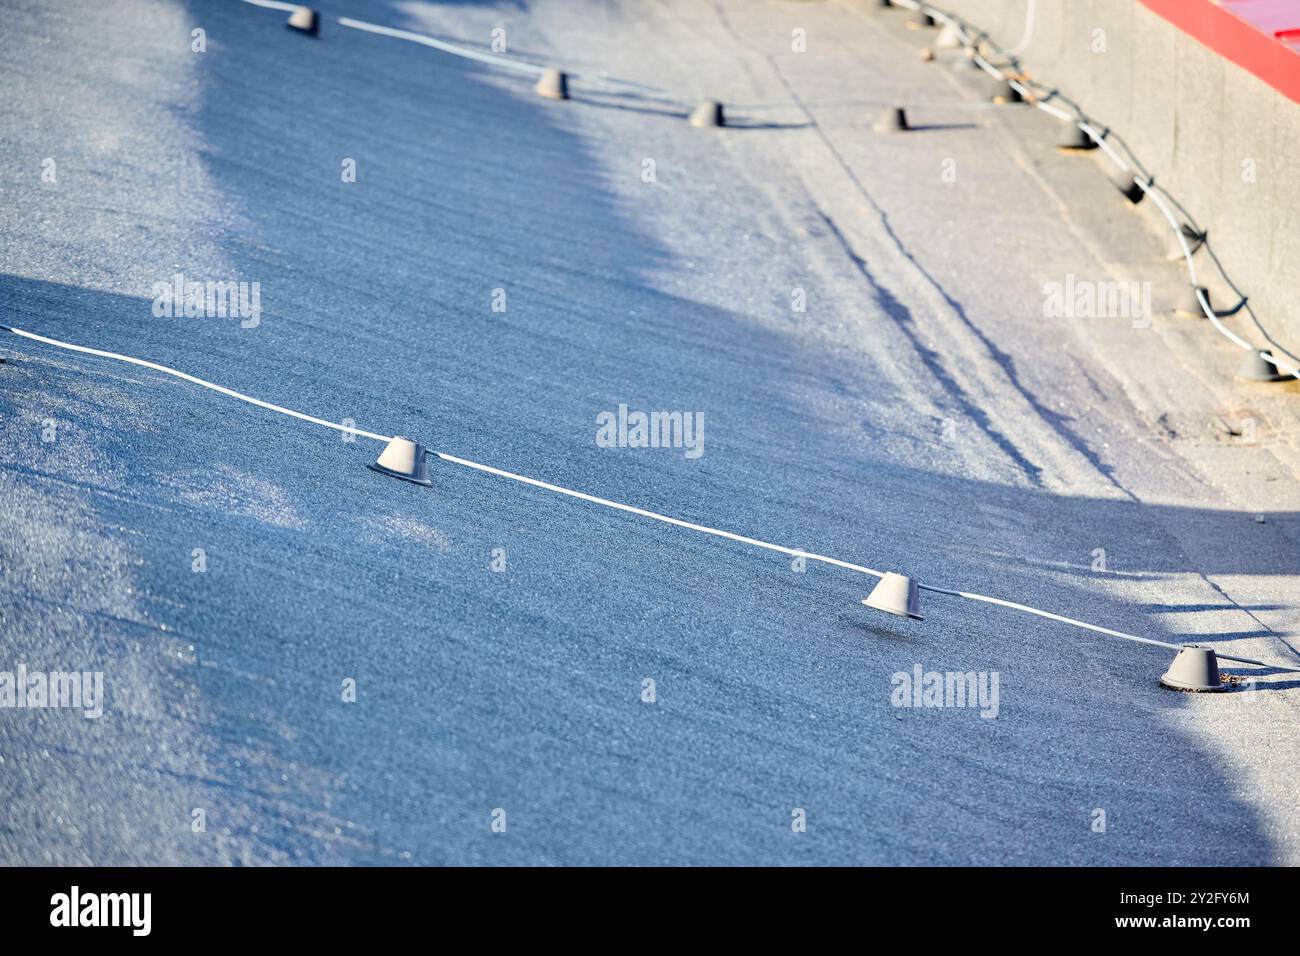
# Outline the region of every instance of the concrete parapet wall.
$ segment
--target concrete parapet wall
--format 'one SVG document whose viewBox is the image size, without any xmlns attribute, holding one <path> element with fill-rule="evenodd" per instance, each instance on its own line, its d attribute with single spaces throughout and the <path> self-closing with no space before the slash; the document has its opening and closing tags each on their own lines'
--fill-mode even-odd
<svg viewBox="0 0 1300 956">
<path fill-rule="evenodd" d="M 1152 175 L 1208 230 L 1213 247 L 1230 279 L 1247 294 L 1258 318 L 1271 335 L 1290 351 L 1300 355 L 1300 105 L 1134 0 L 1037 0 L 1026 32 L 1030 0 L 944 0 L 933 5 L 959 17 L 988 34 L 1000 47 L 1017 52 L 1028 75 L 1076 101 L 1086 113 L 1122 136 Z M 1240 329 L 1251 328 L 1243 312 Z M 1231 305 L 1225 294 L 1215 305 Z"/>
</svg>

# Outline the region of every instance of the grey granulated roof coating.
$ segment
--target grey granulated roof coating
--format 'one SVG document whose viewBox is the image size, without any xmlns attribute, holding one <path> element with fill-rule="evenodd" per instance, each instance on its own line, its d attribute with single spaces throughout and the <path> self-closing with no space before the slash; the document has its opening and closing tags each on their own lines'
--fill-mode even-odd
<svg viewBox="0 0 1300 956">
<path fill-rule="evenodd" d="M 0 132 L 0 324 L 155 361 L 268 401 L 647 509 L 943 585 L 981 591 L 1162 640 L 1212 639 L 1226 652 L 1292 664 L 1297 581 L 1294 477 L 1265 446 L 1225 447 L 1204 426 L 1225 404 L 1198 382 L 1229 347 L 1119 320 L 1045 318 L 1044 282 L 1107 279 L 1128 262 L 1164 296 L 1180 279 L 1091 158 L 1062 157 L 1041 114 L 984 109 L 975 80 L 916 58 L 921 38 L 869 15 L 865 4 L 328 2 L 318 40 L 284 29 L 284 14 L 237 2 L 2 3 Z M 1177 694 L 1156 683 L 1173 655 L 956 598 L 923 594 L 923 624 L 862 607 L 873 578 L 674 528 L 435 460 L 428 489 L 367 470 L 383 446 L 261 410 L 155 372 L 0 335 L 0 669 L 103 671 L 107 701 L 98 720 L 65 709 L 0 709 L 0 861 L 7 863 L 537 863 L 1240 864 L 1300 862 L 1295 788 L 1300 681 L 1265 669 L 1255 692 Z M 536 97 L 531 78 L 334 23 L 343 13 L 485 49 L 502 25 L 511 57 L 654 86 L 571 81 L 568 102 Z M 620 407 L 703 413 L 705 452 L 597 446 L 597 415 Z M 154 316 L 152 288 L 174 276 L 260 283 L 260 321 Z M 921 669 L 997 673 L 997 719 L 970 708 L 895 708 L 892 675 Z M 724 103 L 727 129 L 693 129 L 685 116 L 705 99 Z M 884 107 L 903 103 L 914 132 L 882 135 L 869 128 Z"/>
</svg>

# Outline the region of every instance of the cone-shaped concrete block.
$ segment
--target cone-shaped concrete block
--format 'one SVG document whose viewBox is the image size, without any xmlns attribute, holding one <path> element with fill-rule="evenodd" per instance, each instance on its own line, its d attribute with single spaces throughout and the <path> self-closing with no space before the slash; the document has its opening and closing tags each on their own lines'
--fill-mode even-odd
<svg viewBox="0 0 1300 956">
<path fill-rule="evenodd" d="M 917 584 L 909 577 L 889 571 L 881 579 L 867 598 L 862 600 L 863 605 L 899 616 L 903 616 L 917 620 L 925 620 L 920 612 L 919 590 Z"/>
<path fill-rule="evenodd" d="M 1277 382 L 1284 381 L 1293 377 L 1282 372 L 1271 360 L 1271 350 L 1252 350 L 1243 359 L 1237 370 L 1236 377 L 1244 381 L 1261 382 Z"/>
<path fill-rule="evenodd" d="M 1090 150 L 1096 148 L 1097 144 L 1075 121 L 1063 121 L 1062 126 L 1062 132 L 1057 142 L 1058 149 L 1076 151 Z"/>
<path fill-rule="evenodd" d="M 901 132 L 909 129 L 908 123 L 904 109 L 891 107 L 884 110 L 873 125 L 873 129 L 877 132 Z"/>
<path fill-rule="evenodd" d="M 1003 78 L 992 82 L 990 89 L 989 98 L 993 103 L 1003 105 L 1021 102 L 1020 92 L 1011 85 L 1010 79 Z"/>
<path fill-rule="evenodd" d="M 1186 646 L 1178 652 L 1169 668 L 1160 678 L 1160 684 L 1175 690 L 1194 692 L 1222 692 L 1226 686 L 1221 682 L 1214 650 L 1206 647 Z"/>
<path fill-rule="evenodd" d="M 705 101 L 698 105 L 691 115 L 689 121 L 691 126 L 703 128 L 713 128 L 725 126 L 725 122 L 722 104 L 715 101 Z"/>
<path fill-rule="evenodd" d="M 935 53 L 930 47 L 924 47 L 920 52 L 920 58 L 922 62 L 931 62 L 935 60 Z"/>
<path fill-rule="evenodd" d="M 935 48 L 940 50 L 947 49 L 957 49 L 963 46 L 961 38 L 953 24 L 947 23 L 943 27 L 935 41 Z"/>
<path fill-rule="evenodd" d="M 567 75 L 558 69 L 546 69 L 533 89 L 537 94 L 551 99 L 562 100 L 568 99 Z"/>
<path fill-rule="evenodd" d="M 1118 171 L 1112 174 L 1110 178 L 1112 183 L 1130 203 L 1137 204 L 1144 198 L 1145 192 L 1137 183 L 1134 173 L 1130 171 Z"/>
<path fill-rule="evenodd" d="M 432 484 L 429 475 L 426 449 L 423 445 L 403 437 L 395 437 L 388 444 L 375 463 L 367 466 L 373 470 L 387 475 L 427 486 Z"/>
<path fill-rule="evenodd" d="M 287 22 L 288 28 L 316 37 L 319 33 L 319 16 L 316 10 L 303 6 L 299 6 L 291 14 Z"/>
<path fill-rule="evenodd" d="M 1180 316 L 1191 318 L 1205 318 L 1205 312 L 1200 303 L 1197 296 L 1198 290 L 1204 297 L 1206 304 L 1213 308 L 1208 289 L 1204 287 L 1187 287 L 1181 294 L 1173 312 Z"/>
</svg>

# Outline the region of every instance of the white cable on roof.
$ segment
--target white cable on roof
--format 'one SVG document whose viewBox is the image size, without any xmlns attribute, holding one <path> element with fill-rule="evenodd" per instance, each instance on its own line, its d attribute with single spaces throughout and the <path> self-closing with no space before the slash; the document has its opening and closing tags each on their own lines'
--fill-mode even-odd
<svg viewBox="0 0 1300 956">
<path fill-rule="evenodd" d="M 874 569 L 818 554 L 774 544 L 602 498 L 444 453 L 429 451 L 440 460 L 523 483 L 552 492 L 676 526 L 760 548 L 815 561 L 880 578 L 885 575 Z M 108 358 L 159 371 L 257 406 L 308 422 L 390 443 L 392 438 L 334 423 L 263 401 L 156 363 L 112 352 L 76 345 L 6 326 L 0 326 L 1 330 L 41 343 L 81 353 Z M 1002 606 L 1130 641 L 1181 650 L 1182 646 L 1113 630 L 1025 605 L 983 595 L 917 583 L 919 587 L 929 591 Z M 1300 668 L 1271 664 L 1251 659 L 1218 655 L 1226 660 L 1299 672 Z"/>
<path fill-rule="evenodd" d="M 1028 45 L 1032 38 L 1035 24 L 1036 0 L 1027 0 L 1026 17 L 1021 39 L 1008 53 L 1013 56 L 1022 52 Z"/>
<path fill-rule="evenodd" d="M 883 573 L 869 568 L 821 555 L 777 545 L 627 505 L 474 462 L 444 453 L 430 451 L 434 455 L 444 461 L 524 483 L 553 492 L 677 526 L 797 557 L 816 561 L 881 578 Z"/>
<path fill-rule="evenodd" d="M 1074 120 L 1064 111 L 1051 106 L 1042 102 L 1041 109 L 1059 120 L 1069 122 Z M 1089 134 L 1096 142 L 1099 137 L 1093 136 L 1090 132 Z M 1082 130 L 1084 124 L 1079 124 Z"/>
<path fill-rule="evenodd" d="M 1104 132 L 1096 130 L 1088 124 L 1081 122 L 1076 123 L 1102 150 L 1122 171 L 1128 172 L 1131 168 L 1127 162 L 1118 154 L 1108 141 Z M 1036 104 L 1041 106 L 1041 101 L 1036 101 Z"/>
<path fill-rule="evenodd" d="M 343 27 L 415 43 L 463 58 L 539 77 L 546 72 L 546 67 L 494 54 L 488 54 L 423 34 L 368 22 L 349 17 L 339 17 L 334 20 Z M 583 73 L 569 72 L 569 77 L 586 82 L 640 89 L 660 93 L 665 92 L 653 86 L 616 78 L 603 73 Z M 266 8 L 291 12 L 298 9 L 298 5 L 270 0 L 243 0 L 247 3 Z"/>
<path fill-rule="evenodd" d="M 534 75 L 542 75 L 546 68 L 503 57 L 482 53 L 416 33 L 369 23 L 341 16 L 337 21 L 342 26 L 371 33 L 409 41 L 434 48 L 464 58 Z"/>
<path fill-rule="evenodd" d="M 522 72 L 539 75 L 545 71 L 542 67 L 503 57 L 483 53 L 417 33 L 383 26 L 347 17 L 339 17 L 335 21 L 345 27 L 422 44 L 457 56 Z M 296 11 L 299 5 L 271 0 L 243 0 L 251 5 L 288 12 Z"/>
<path fill-rule="evenodd" d="M 124 362 L 158 371 L 263 408 L 336 430 L 386 442 L 392 441 L 391 436 L 384 436 L 322 419 L 267 402 L 156 363 L 121 354 L 82 346 L 42 336 L 12 327 L 0 326 L 0 328 L 22 337 L 56 347 Z"/>
<path fill-rule="evenodd" d="M 946 589 L 918 583 L 919 588 L 933 592 L 1006 607 L 1059 622 L 1134 642 L 1157 646 L 1180 651 L 1186 646 L 1147 638 L 1099 626 L 1025 605 L 976 593 Z M 1269 667 L 1292 672 L 1300 672 L 1300 667 L 1272 664 L 1252 659 L 1226 655 L 1216 651 L 1215 655 L 1220 659 L 1259 666 Z"/>
<path fill-rule="evenodd" d="M 299 5 L 290 3 L 278 2 L 278 0 L 246 0 L 244 1 L 256 6 L 287 12 L 294 12 L 298 9 Z"/>
<path fill-rule="evenodd" d="M 869 568 L 826 556 L 786 547 L 691 522 L 591 495 L 440 452 L 430 452 L 445 461 L 528 484 L 550 491 L 655 520 L 765 549 L 820 562 L 880 578 L 884 573 Z M 319 425 L 389 443 L 393 438 L 328 421 L 267 402 L 156 363 L 113 352 L 86 347 L 39 335 L 8 326 L 0 326 L 4 330 L 28 339 L 71 351 L 107 358 L 155 370 L 269 410 Z"/>
<path fill-rule="evenodd" d="M 536 76 L 544 74 L 547 68 L 526 62 L 492 54 L 486 54 L 422 34 L 366 22 L 347 17 L 341 17 L 336 20 L 342 26 L 375 34 L 417 43 L 460 57 Z M 667 91 L 637 82 L 613 77 L 603 73 L 585 73 L 566 71 L 570 78 L 589 83 L 636 89 L 663 94 Z"/>
<path fill-rule="evenodd" d="M 1191 285 L 1204 315 L 1219 333 L 1244 350 L 1256 351 L 1259 356 L 1293 377 L 1300 378 L 1300 370 L 1267 350 L 1260 350 L 1225 327 L 1201 290 L 1192 253 L 1180 224 L 1158 191 L 1152 188 L 1153 181 L 1144 181 L 1141 176 L 1134 176 L 1133 181 L 1144 193 L 1152 198 L 1172 228 L 1184 255 Z M 1037 108 L 1060 120 L 1074 123 L 1101 148 L 1122 172 L 1131 172 L 1132 167 L 1110 144 L 1103 133 L 1099 132 L 1084 120 L 1074 118 L 1038 98 L 1034 90 L 1013 77 L 1008 77 L 975 50 L 974 60 L 979 67 L 995 78 L 1005 78 L 1013 89 Z M 895 0 L 896 5 L 928 13 L 931 17 L 952 27 L 961 41 L 973 49 L 975 40 L 955 18 L 918 0 Z M 1032 32 L 1033 0 L 1029 0 L 1025 38 Z M 1011 54 L 1019 52 L 1017 47 Z"/>
<path fill-rule="evenodd" d="M 1148 196 L 1152 198 L 1172 228 L 1180 244 L 1188 270 L 1190 283 L 1196 290 L 1196 296 L 1204 314 L 1218 332 L 1242 349 L 1254 351 L 1276 368 L 1300 379 L 1300 368 L 1294 367 L 1271 352 L 1259 349 L 1225 327 L 1201 290 L 1192 251 L 1188 245 L 1180 224 L 1158 191 L 1152 188 L 1152 181 L 1144 181 L 1141 176 L 1133 176 L 1133 182 Z M 1074 118 L 1038 98 L 1034 90 L 1013 77 L 1004 77 L 1003 73 L 975 50 L 974 60 L 984 71 L 997 78 L 1006 78 L 1013 89 L 1032 102 L 1035 107 L 1063 121 L 1073 122 L 1100 147 L 1122 172 L 1130 172 L 1132 167 L 1107 141 L 1106 137 L 1084 120 Z M 896 5 L 915 10 L 923 10 L 935 19 L 952 27 L 963 43 L 972 48 L 975 40 L 955 18 L 918 0 L 894 0 Z M 1033 0 L 1029 0 L 1025 38 L 1032 32 Z M 1011 54 L 1019 52 L 1017 47 Z"/>
</svg>

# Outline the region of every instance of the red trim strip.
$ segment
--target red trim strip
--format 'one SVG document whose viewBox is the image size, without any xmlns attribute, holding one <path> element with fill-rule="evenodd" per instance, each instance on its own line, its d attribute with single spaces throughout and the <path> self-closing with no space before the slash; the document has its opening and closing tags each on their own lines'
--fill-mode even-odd
<svg viewBox="0 0 1300 956">
<path fill-rule="evenodd" d="M 1293 101 L 1300 103 L 1300 52 L 1261 31 L 1210 0 L 1139 0 L 1142 4 L 1204 45 L 1250 72 Z"/>
</svg>

